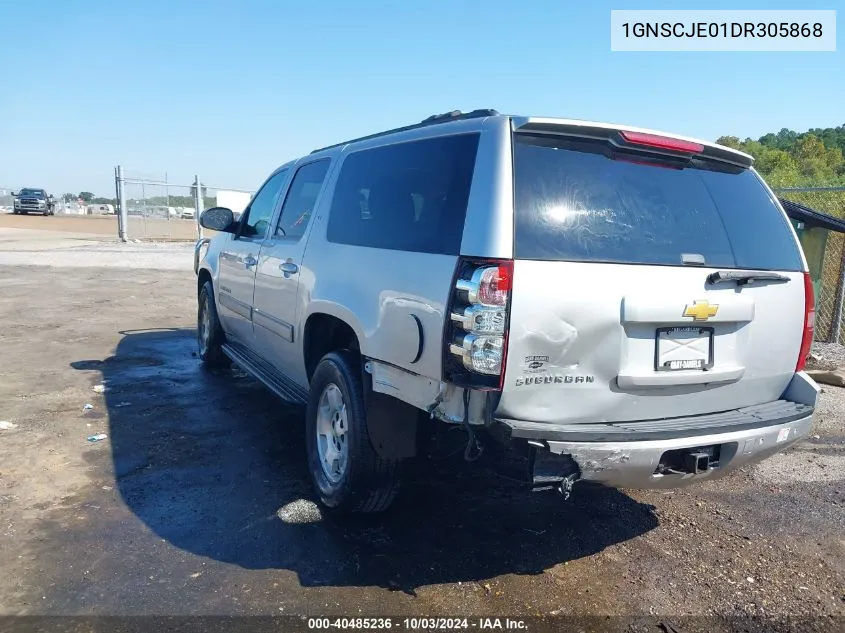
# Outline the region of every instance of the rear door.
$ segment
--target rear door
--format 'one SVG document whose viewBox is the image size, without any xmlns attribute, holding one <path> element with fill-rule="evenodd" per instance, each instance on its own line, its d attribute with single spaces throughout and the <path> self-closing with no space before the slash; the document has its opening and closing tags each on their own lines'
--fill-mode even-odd
<svg viewBox="0 0 845 633">
<path fill-rule="evenodd" d="M 294 375 L 299 368 L 294 340 L 300 335 L 295 326 L 298 307 L 298 291 L 301 274 L 300 268 L 305 249 L 307 231 L 330 165 L 330 159 L 324 158 L 297 167 L 283 202 L 278 222 L 261 247 L 255 285 L 253 319 L 257 351 L 281 372 L 294 379 L 302 377 Z"/>
<path fill-rule="evenodd" d="M 779 399 L 794 373 L 802 339 L 804 311 L 804 263 L 792 228 L 771 194 L 753 170 L 691 153 L 619 146 L 617 132 L 609 131 L 604 139 L 514 133 L 514 276 L 506 382 L 499 413 L 506 417 L 542 422 L 604 422 L 642 420 L 723 411 Z M 777 279 L 713 283 L 718 272 L 761 271 Z"/>
<path fill-rule="evenodd" d="M 258 191 L 245 211 L 237 233 L 221 247 L 219 258 L 219 269 L 217 285 L 217 305 L 222 327 L 229 337 L 243 344 L 253 346 L 253 328 L 252 317 L 254 282 L 260 247 L 277 203 L 279 192 L 287 177 L 287 169 L 281 169 L 273 174 Z"/>
</svg>

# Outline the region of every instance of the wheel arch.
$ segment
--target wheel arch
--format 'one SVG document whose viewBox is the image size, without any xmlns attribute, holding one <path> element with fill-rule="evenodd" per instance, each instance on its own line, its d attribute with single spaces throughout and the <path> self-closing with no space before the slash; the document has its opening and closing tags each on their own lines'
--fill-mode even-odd
<svg viewBox="0 0 845 633">
<path fill-rule="evenodd" d="M 350 312 L 335 304 L 326 303 L 316 306 L 308 315 L 303 326 L 302 343 L 303 357 L 307 379 L 310 380 L 321 358 L 329 352 L 347 349 L 364 354 L 362 343 L 364 339 L 363 334 L 357 321 Z"/>
</svg>

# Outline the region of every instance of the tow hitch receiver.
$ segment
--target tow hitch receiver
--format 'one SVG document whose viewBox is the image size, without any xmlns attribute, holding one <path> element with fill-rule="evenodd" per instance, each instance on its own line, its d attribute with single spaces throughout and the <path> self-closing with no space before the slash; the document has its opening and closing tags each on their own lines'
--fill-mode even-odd
<svg viewBox="0 0 845 633">
<path fill-rule="evenodd" d="M 667 475 L 672 474 L 703 474 L 718 467 L 721 448 L 720 444 L 710 446 L 671 450 L 663 454 L 656 469 L 655 474 Z"/>
<path fill-rule="evenodd" d="M 697 452 L 693 453 L 689 453 L 685 455 L 685 471 L 692 474 L 697 474 L 707 472 L 710 468 L 709 464 L 710 456 L 706 453 Z"/>
</svg>

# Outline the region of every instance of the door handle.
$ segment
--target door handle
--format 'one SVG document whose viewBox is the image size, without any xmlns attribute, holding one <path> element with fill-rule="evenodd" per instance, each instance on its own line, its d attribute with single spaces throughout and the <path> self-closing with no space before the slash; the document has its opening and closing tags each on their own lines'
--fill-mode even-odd
<svg viewBox="0 0 845 633">
<path fill-rule="evenodd" d="M 286 275 L 296 274 L 300 268 L 296 264 L 290 261 L 279 264 L 279 269 Z"/>
<path fill-rule="evenodd" d="M 258 263 L 257 259 L 255 258 L 251 255 L 248 256 L 243 259 L 245 267 L 246 268 L 250 268 Z"/>
</svg>

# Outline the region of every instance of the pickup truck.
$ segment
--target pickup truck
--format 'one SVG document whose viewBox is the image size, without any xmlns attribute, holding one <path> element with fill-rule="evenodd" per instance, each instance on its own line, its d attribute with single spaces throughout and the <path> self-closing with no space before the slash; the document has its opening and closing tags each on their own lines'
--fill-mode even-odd
<svg viewBox="0 0 845 633">
<path fill-rule="evenodd" d="M 13 209 L 14 214 L 40 213 L 46 216 L 55 214 L 55 204 L 53 196 L 40 188 L 25 188 L 16 193 L 12 192 L 14 198 Z"/>
</svg>

